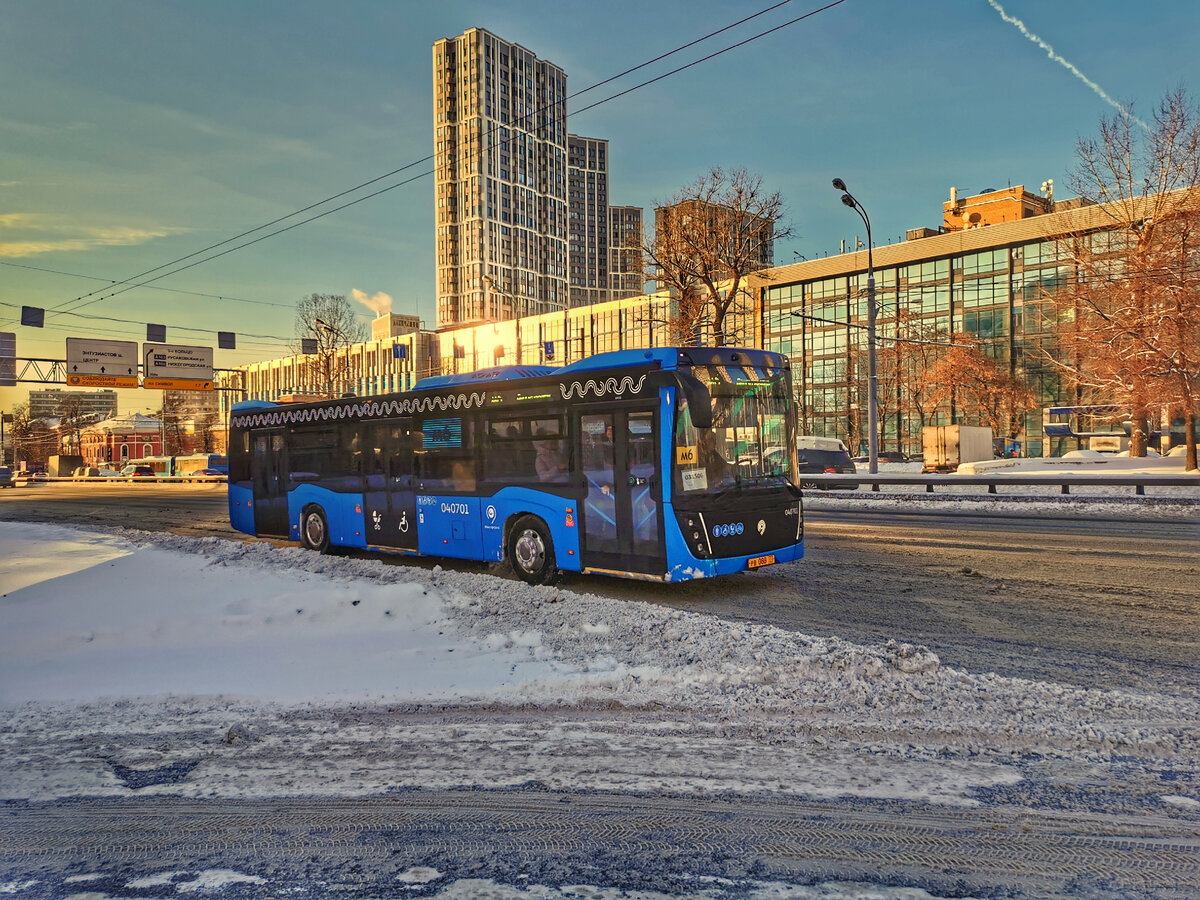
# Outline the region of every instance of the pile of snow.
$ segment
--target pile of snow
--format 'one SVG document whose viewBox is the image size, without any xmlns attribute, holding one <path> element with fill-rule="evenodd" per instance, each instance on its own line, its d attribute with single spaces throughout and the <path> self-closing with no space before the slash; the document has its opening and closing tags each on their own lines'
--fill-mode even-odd
<svg viewBox="0 0 1200 900">
<path fill-rule="evenodd" d="M 1184 460 L 1181 456 L 1162 457 L 1151 449 L 1146 457 L 1130 457 L 1127 452 L 1118 454 L 1084 449 L 1070 451 L 1060 457 L 1040 458 L 1006 458 L 964 463 L 959 466 L 957 472 L 964 475 L 1004 473 L 1017 475 L 1036 474 L 1059 474 L 1067 470 L 1074 474 L 1081 473 L 1135 475 L 1133 474 L 1185 475 Z M 1200 473 L 1196 473 L 1199 487 Z"/>
</svg>

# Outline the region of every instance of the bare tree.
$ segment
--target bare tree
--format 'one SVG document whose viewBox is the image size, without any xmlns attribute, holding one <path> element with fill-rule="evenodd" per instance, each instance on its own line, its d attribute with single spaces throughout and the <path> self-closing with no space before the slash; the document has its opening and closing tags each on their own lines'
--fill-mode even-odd
<svg viewBox="0 0 1200 900">
<path fill-rule="evenodd" d="M 334 396 L 344 390 L 347 376 L 345 349 L 353 345 L 364 342 L 370 337 L 367 326 L 356 318 L 353 308 L 345 296 L 314 293 L 298 301 L 295 322 L 296 341 L 293 351 L 298 354 L 302 352 L 302 340 L 307 338 L 316 339 L 318 352 L 311 354 L 303 376 L 305 384 L 297 386 L 303 389 Z"/>
<path fill-rule="evenodd" d="M 68 454 L 79 454 L 80 436 L 83 428 L 95 422 L 98 418 L 97 414 L 84 412 L 82 400 L 76 392 L 65 392 L 60 395 L 58 406 L 59 420 L 58 430 L 61 452 Z"/>
<path fill-rule="evenodd" d="M 932 398 L 938 405 L 948 405 L 952 400 L 965 416 L 990 425 L 994 435 L 1014 438 L 1019 434 L 1022 415 L 1037 406 L 1037 396 L 1021 379 L 1013 376 L 1005 366 L 983 353 L 978 342 L 968 334 L 956 334 L 952 345 L 947 348 L 927 374 L 927 378 L 934 386 Z"/>
<path fill-rule="evenodd" d="M 904 451 L 910 440 L 920 447 L 920 430 L 937 407 L 933 397 L 935 387 L 929 378 L 929 373 L 949 344 L 949 336 L 931 322 L 907 310 L 898 310 L 894 325 L 887 323 L 881 331 L 877 353 L 878 407 L 881 429 L 890 416 L 895 416 L 897 450 Z M 910 411 L 916 414 L 918 432 L 911 434 L 911 417 L 907 415 Z M 903 427 L 906 415 L 910 420 L 907 428 Z M 884 435 L 880 434 L 880 443 L 882 447 Z"/>
<path fill-rule="evenodd" d="M 14 464 L 21 463 L 27 468 L 31 466 L 44 466 L 50 456 L 58 452 L 58 434 L 48 426 L 45 420 L 31 417 L 28 402 L 13 406 L 11 430 Z"/>
<path fill-rule="evenodd" d="M 707 329 L 715 346 L 746 335 L 731 335 L 727 317 L 739 304 L 752 303 L 745 286 L 748 274 L 770 267 L 773 240 L 791 235 L 791 227 L 779 225 L 785 207 L 780 193 L 766 194 L 760 177 L 740 168 L 729 172 L 716 167 L 679 192 L 656 210 L 655 233 L 644 249 L 650 276 L 659 290 L 670 289 L 676 304 L 671 324 L 674 338 L 691 344 Z"/>
<path fill-rule="evenodd" d="M 1128 404 L 1132 413 L 1130 456 L 1145 456 L 1152 413 L 1172 408 L 1182 409 L 1187 426 L 1187 468 L 1196 469 L 1195 421 L 1199 387 L 1197 321 L 1200 317 L 1200 166 L 1200 113 L 1181 88 L 1167 95 L 1156 109 L 1151 126 L 1145 131 L 1127 112 L 1101 122 L 1099 138 L 1081 139 L 1072 186 L 1080 196 L 1098 203 L 1111 222 L 1103 231 L 1073 235 L 1069 242 L 1076 271 L 1075 285 L 1054 295 L 1059 319 L 1058 335 L 1063 351 L 1055 362 L 1077 386 L 1108 395 L 1114 401 Z"/>
<path fill-rule="evenodd" d="M 209 454 L 217 451 L 217 442 L 216 431 L 220 421 L 218 413 L 210 410 L 200 414 L 195 423 L 195 428 L 197 445 L 195 451 Z"/>
<path fill-rule="evenodd" d="M 163 437 L 163 447 L 162 452 L 164 456 L 182 455 L 184 448 L 183 432 L 184 428 L 184 402 L 178 392 L 170 391 L 162 391 L 162 403 L 155 416 L 160 419 Z"/>
</svg>

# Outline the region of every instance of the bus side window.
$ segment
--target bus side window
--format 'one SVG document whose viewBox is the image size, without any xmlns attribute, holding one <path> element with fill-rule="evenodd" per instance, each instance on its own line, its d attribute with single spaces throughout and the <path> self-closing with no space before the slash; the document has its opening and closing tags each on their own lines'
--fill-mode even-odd
<svg viewBox="0 0 1200 900">
<path fill-rule="evenodd" d="M 414 453 L 419 489 L 426 492 L 447 491 L 474 491 L 476 486 L 473 421 L 456 418 L 422 420 L 420 434 L 423 450 Z"/>
<path fill-rule="evenodd" d="M 487 422 L 482 452 L 484 480 L 507 484 L 564 483 L 569 479 L 570 460 L 566 450 L 564 422 L 560 417 L 541 416 L 516 418 L 494 419 Z"/>
</svg>

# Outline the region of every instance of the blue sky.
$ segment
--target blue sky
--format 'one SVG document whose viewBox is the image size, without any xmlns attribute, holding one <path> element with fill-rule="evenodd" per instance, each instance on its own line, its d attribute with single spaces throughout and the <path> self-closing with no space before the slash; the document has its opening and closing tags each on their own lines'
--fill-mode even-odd
<svg viewBox="0 0 1200 900">
<path fill-rule="evenodd" d="M 565 68 L 571 94 L 770 5 L 770 0 L 645 0 L 488 2 L 411 0 L 139 2 L 132 0 L 4 0 L 0 47 L 0 325 L 16 332 L 18 357 L 64 358 L 66 336 L 145 341 L 145 322 L 166 324 L 169 344 L 216 344 L 216 330 L 238 333 L 238 351 L 216 351 L 219 368 L 282 355 L 294 337 L 294 303 L 309 292 L 388 294 L 396 312 L 415 313 L 434 326 L 433 183 L 428 163 L 376 184 L 374 190 L 420 174 L 412 183 L 154 283 L 78 308 L 79 317 L 48 312 L 90 292 L 174 260 L 431 155 L 431 44 L 479 25 Z M 1065 198 L 1077 141 L 1115 111 L 1105 96 L 1148 117 L 1164 93 L 1181 85 L 1200 96 L 1200 11 L 1192 0 L 847 0 L 749 45 L 570 119 L 571 132 L 610 140 L 610 203 L 651 207 L 714 165 L 749 168 L 784 195 L 795 237 L 776 246 L 776 262 L 832 254 L 863 231 L 859 217 L 841 205 L 829 180 L 840 175 L 869 212 L 877 245 L 896 242 L 909 227 L 937 226 L 951 185 L 964 192 L 1054 179 L 1057 198 Z M 780 9 L 576 101 L 579 107 L 817 8 L 827 0 L 793 0 Z M 22 327 L 16 321 L 22 304 L 47 308 L 47 328 Z M 122 411 L 156 406 L 159 393 L 122 392 Z M 996 3 L 1055 50 L 1058 60 L 1002 17 Z M 0 408 L 25 399 L 31 384 L 0 390 Z"/>
</svg>

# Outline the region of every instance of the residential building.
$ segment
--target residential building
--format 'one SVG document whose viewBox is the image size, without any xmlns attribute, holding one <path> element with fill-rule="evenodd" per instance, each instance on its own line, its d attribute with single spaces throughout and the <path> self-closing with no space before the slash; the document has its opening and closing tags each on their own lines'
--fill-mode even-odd
<svg viewBox="0 0 1200 900">
<path fill-rule="evenodd" d="M 371 321 L 371 336 L 373 340 L 378 340 L 405 335 L 421 330 L 421 321 L 418 316 L 390 313 L 386 313 Z"/>
<path fill-rule="evenodd" d="M 565 308 L 568 304 L 567 149 L 566 111 L 567 77 L 561 68 L 480 28 L 470 28 L 458 37 L 438 40 L 432 50 L 435 164 L 435 225 L 437 328 L 506 320 Z"/>
<path fill-rule="evenodd" d="M 29 395 L 29 414 L 31 419 L 51 418 L 58 419 L 64 414 L 63 403 L 76 405 L 79 415 L 99 419 L 108 418 L 117 414 L 117 394 L 116 390 L 68 391 L 56 388 L 30 390 Z"/>
<path fill-rule="evenodd" d="M 608 140 L 568 135 L 569 304 L 572 308 L 604 302 L 610 299 L 609 270 L 608 187 Z"/>
<path fill-rule="evenodd" d="M 773 265 L 774 224 L 773 220 L 721 205 L 693 199 L 655 209 L 655 232 L 658 237 L 675 218 L 686 224 L 690 219 L 699 217 L 704 220 L 703 227 L 714 232 L 725 232 L 736 229 L 741 233 L 745 251 L 740 255 L 758 268 L 768 268 Z"/>
<path fill-rule="evenodd" d="M 164 407 L 173 417 L 202 417 L 216 414 L 218 407 L 218 400 L 214 391 L 190 390 L 166 390 L 164 394 Z"/>
<path fill-rule="evenodd" d="M 613 300 L 643 295 L 646 282 L 642 250 L 643 230 L 643 208 L 630 206 L 608 206 L 609 237 L 609 287 Z"/>
</svg>

